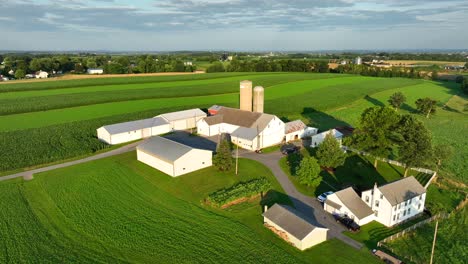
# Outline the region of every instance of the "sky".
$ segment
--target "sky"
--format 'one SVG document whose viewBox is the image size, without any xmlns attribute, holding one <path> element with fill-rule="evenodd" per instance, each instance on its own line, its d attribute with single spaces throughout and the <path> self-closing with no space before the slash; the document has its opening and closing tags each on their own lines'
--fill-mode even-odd
<svg viewBox="0 0 468 264">
<path fill-rule="evenodd" d="M 258 0 L 0 0 L 0 50 L 19 50 L 56 51 L 79 50 L 133 51 L 216 50 L 261 51 L 366 50 L 403 49 L 447 49 L 468 48 L 468 1 L 396 0 Z"/>
</svg>

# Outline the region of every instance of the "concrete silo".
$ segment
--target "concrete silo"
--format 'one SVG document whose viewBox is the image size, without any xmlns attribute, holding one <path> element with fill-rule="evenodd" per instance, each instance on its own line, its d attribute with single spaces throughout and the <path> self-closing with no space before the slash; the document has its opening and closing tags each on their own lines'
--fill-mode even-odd
<svg viewBox="0 0 468 264">
<path fill-rule="evenodd" d="M 256 86 L 253 91 L 254 92 L 253 99 L 253 111 L 256 112 L 263 113 L 264 109 L 264 88 L 261 86 Z"/>
<path fill-rule="evenodd" d="M 252 82 L 247 80 L 246 80 L 240 82 L 240 109 L 243 110 L 248 111 L 252 111 Z"/>
</svg>

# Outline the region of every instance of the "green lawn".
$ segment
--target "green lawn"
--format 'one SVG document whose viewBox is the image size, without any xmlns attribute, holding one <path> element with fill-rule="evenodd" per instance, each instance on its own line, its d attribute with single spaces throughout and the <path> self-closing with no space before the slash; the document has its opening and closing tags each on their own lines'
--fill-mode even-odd
<svg viewBox="0 0 468 264">
<path fill-rule="evenodd" d="M 45 262 L 160 262 L 247 263 L 309 263 L 312 259 L 322 263 L 378 263 L 366 250 L 358 251 L 336 240 L 332 240 L 304 252 L 294 249 L 263 226 L 261 215 L 262 208 L 260 200 L 232 207 L 228 210 L 215 209 L 201 202 L 209 193 L 237 182 L 258 177 L 267 177 L 275 188 L 268 201 L 290 202 L 268 168 L 254 161 L 241 159 L 238 177 L 233 172 L 219 173 L 214 167 L 176 178 L 171 178 L 136 160 L 135 152 L 39 174 L 31 181 L 12 180 L 0 183 L 0 239 L 0 262 L 28 262 L 39 259 Z"/>
</svg>

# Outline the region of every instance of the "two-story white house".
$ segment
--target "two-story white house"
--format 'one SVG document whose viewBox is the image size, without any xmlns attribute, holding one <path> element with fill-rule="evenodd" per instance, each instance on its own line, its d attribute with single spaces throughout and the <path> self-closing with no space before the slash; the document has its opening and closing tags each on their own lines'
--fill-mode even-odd
<svg viewBox="0 0 468 264">
<path fill-rule="evenodd" d="M 400 223 L 423 212 L 426 195 L 426 189 L 412 176 L 377 187 L 376 183 L 372 189 L 362 192 L 361 198 L 372 210 L 374 212 L 375 220 L 389 227 Z"/>
</svg>

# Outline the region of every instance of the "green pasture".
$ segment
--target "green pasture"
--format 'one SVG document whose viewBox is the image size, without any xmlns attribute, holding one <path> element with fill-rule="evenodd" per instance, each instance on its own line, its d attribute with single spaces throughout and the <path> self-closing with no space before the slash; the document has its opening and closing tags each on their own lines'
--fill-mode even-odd
<svg viewBox="0 0 468 264">
<path fill-rule="evenodd" d="M 243 210 L 233 207 L 228 210 L 216 209 L 204 204 L 203 199 L 211 192 L 240 181 L 264 176 L 271 181 L 275 191 L 263 198 L 270 203 L 278 201 L 288 203 L 288 199 L 268 168 L 251 160 L 240 159 L 239 176 L 231 172 L 219 173 L 214 167 L 176 178 L 171 178 L 136 160 L 135 151 L 126 154 L 39 174 L 30 182 L 15 180 L 0 183 L 0 237 L 0 261 L 13 263 L 40 260 L 44 262 L 105 262 L 214 263 L 308 263 L 312 260 L 323 263 L 378 263 L 372 255 L 364 250 L 358 251 L 337 240 L 332 240 L 304 252 L 297 250 L 279 238 L 263 226 L 261 214 L 263 200 L 258 199 L 240 206 Z"/>
</svg>

